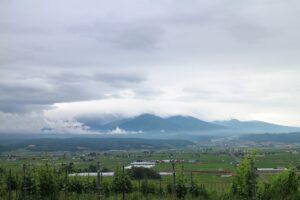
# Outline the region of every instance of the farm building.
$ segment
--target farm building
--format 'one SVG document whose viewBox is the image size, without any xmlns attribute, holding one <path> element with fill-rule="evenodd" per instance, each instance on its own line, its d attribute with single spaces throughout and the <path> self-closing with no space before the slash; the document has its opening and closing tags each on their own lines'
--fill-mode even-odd
<svg viewBox="0 0 300 200">
<path fill-rule="evenodd" d="M 275 173 L 273 172 L 277 173 L 275 172 L 281 172 L 288 169 L 284 168 L 257 168 L 257 172 L 260 173 Z"/>
<path fill-rule="evenodd" d="M 133 167 L 141 167 L 148 168 L 152 168 L 154 167 L 156 163 L 154 162 L 132 162 L 130 165 L 125 167 L 125 169 L 131 169 Z"/>
</svg>

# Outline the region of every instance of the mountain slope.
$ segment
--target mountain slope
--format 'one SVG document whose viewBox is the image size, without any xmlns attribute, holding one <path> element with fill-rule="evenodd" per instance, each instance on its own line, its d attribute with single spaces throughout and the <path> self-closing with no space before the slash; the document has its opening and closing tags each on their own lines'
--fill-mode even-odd
<svg viewBox="0 0 300 200">
<path fill-rule="evenodd" d="M 276 133 L 299 132 L 300 128 L 296 127 L 292 127 L 279 125 L 261 121 L 242 121 L 234 119 L 225 121 L 215 121 L 212 123 L 203 121 L 193 117 L 189 116 L 181 116 L 181 115 L 164 118 L 155 115 L 149 114 L 143 114 L 132 118 L 118 119 L 104 124 L 96 119 L 89 120 L 88 118 L 79 121 L 90 128 L 91 130 L 103 132 L 108 132 L 120 129 L 124 130 L 128 132 L 161 133 L 192 132 L 196 133 L 205 132 L 209 131 L 217 133 L 229 133 L 233 134 L 250 133 Z"/>
<path fill-rule="evenodd" d="M 166 132 L 173 131 L 171 132 L 186 131 L 196 131 L 209 130 L 224 129 L 225 127 L 207 122 L 192 117 L 186 116 L 175 116 L 167 118 L 162 118 L 154 115 L 148 114 L 143 114 L 134 118 L 126 119 L 106 124 L 102 126 L 102 130 L 113 130 L 117 128 L 117 127 L 123 129 L 127 131 L 132 131 L 155 132 Z"/>
<path fill-rule="evenodd" d="M 243 130 L 247 132 L 265 132 L 276 133 L 291 132 L 300 131 L 300 128 L 298 127 L 294 127 L 284 126 L 276 124 L 260 121 L 242 121 L 235 119 L 231 119 L 233 120 L 221 121 L 214 121 L 214 123 L 219 125 L 226 126 L 233 129 Z"/>
</svg>

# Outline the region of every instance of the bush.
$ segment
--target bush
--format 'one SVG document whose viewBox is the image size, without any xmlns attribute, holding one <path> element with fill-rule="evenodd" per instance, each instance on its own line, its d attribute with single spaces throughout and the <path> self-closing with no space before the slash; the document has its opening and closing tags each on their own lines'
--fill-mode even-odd
<svg viewBox="0 0 300 200">
<path fill-rule="evenodd" d="M 130 178 L 127 173 L 123 172 L 120 172 L 120 171 L 118 168 L 116 172 L 112 182 L 112 191 L 114 191 L 116 193 L 128 193 L 132 192 L 133 188 L 132 182 L 131 182 Z"/>
<path fill-rule="evenodd" d="M 150 194 L 154 194 L 158 191 L 157 190 L 156 186 L 152 183 L 147 181 L 148 180 L 143 180 L 141 184 L 141 190 L 142 194 L 146 195 Z"/>
<path fill-rule="evenodd" d="M 258 195 L 259 199 L 266 200 L 271 199 L 277 200 L 283 199 L 290 200 L 299 199 L 299 193 L 298 191 L 300 178 L 296 173 L 295 171 L 286 171 L 282 173 L 273 178 L 269 183 L 260 183 L 259 186 L 258 191 Z"/>
<path fill-rule="evenodd" d="M 141 167 L 133 167 L 129 170 L 129 173 L 133 179 L 139 180 L 144 179 L 159 179 L 160 177 L 160 176 L 155 170 Z"/>
</svg>

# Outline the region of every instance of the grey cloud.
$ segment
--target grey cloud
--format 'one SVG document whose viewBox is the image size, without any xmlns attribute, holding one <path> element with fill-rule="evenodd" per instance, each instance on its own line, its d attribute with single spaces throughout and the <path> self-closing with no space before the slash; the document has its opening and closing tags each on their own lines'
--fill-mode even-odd
<svg viewBox="0 0 300 200">
<path fill-rule="evenodd" d="M 139 72 L 130 72 L 132 73 L 118 71 L 117 73 L 115 72 L 97 72 L 92 73 L 81 74 L 77 73 L 73 73 L 65 72 L 49 76 L 47 79 L 48 80 L 52 82 L 60 82 L 64 83 L 73 84 L 84 82 L 97 82 L 105 84 L 113 87 L 117 86 L 118 87 L 125 87 L 131 84 L 137 84 L 142 82 L 146 80 L 146 79 L 145 75 Z"/>
<path fill-rule="evenodd" d="M 52 104 L 60 102 L 69 102 L 100 99 L 111 97 L 111 95 L 118 96 L 120 91 L 127 88 L 135 87 L 135 84 L 138 84 L 145 80 L 143 76 L 137 74 L 111 73 L 99 73 L 95 75 L 86 75 L 64 72 L 64 73 L 40 76 L 38 78 L 21 76 L 17 78 L 12 78 L 0 81 L 0 110 L 7 112 L 23 112 L 30 111 L 30 109 L 35 110 L 49 108 Z M 106 93 L 110 93 L 110 96 L 105 96 Z"/>
<path fill-rule="evenodd" d="M 164 91 L 160 89 L 153 89 L 142 87 L 135 89 L 134 91 L 136 95 L 138 98 L 151 99 L 158 99 L 162 96 L 161 95 L 165 94 L 165 91 Z"/>
<path fill-rule="evenodd" d="M 298 96 L 290 94 L 298 92 L 298 88 L 290 85 L 299 85 L 299 79 L 279 76 L 266 87 L 262 87 L 268 74 L 274 71 L 284 69 L 291 70 L 293 74 L 299 75 L 300 24 L 298 23 L 299 13 L 299 1 L 263 1 L 259 0 L 247 1 L 222 0 L 208 1 L 159 1 L 143 0 L 121 1 L 94 1 L 86 2 L 73 0 L 44 2 L 34 0 L 22 1 L 0 1 L 0 110 L 7 112 L 27 112 L 48 109 L 55 103 L 91 100 L 109 98 L 120 98 L 156 99 L 162 96 L 169 100 L 169 90 L 177 94 L 182 92 L 182 101 L 193 101 L 197 100 L 233 103 L 241 102 L 245 105 L 252 103 L 265 105 L 271 101 L 277 105 L 293 103 L 287 98 Z M 238 71 L 244 71 L 241 76 L 248 76 L 248 70 L 258 74 L 262 74 L 263 78 L 256 81 L 258 84 L 248 85 L 248 80 L 237 79 L 235 73 L 228 73 L 229 78 L 223 82 L 234 82 L 233 85 L 219 84 L 213 85 L 203 82 L 197 91 L 190 89 L 181 91 L 178 85 L 183 88 L 187 82 L 196 82 L 207 69 L 217 72 L 210 75 L 210 79 L 222 79 L 228 70 L 228 66 L 233 66 Z M 276 93 L 269 91 L 275 81 L 283 79 L 292 84 L 283 85 Z M 184 71 L 194 72 L 193 77 L 184 75 Z M 241 84 L 246 87 L 234 87 Z M 267 99 L 265 94 L 271 94 Z M 266 98 L 259 99 L 260 95 Z M 259 88 L 259 92 L 255 92 Z"/>
<path fill-rule="evenodd" d="M 119 74 L 113 73 L 99 73 L 93 76 L 94 80 L 107 83 L 108 84 L 112 86 L 116 86 L 118 87 L 130 84 L 137 84 L 142 82 L 145 81 L 145 77 L 142 75 L 138 74 L 134 74 L 118 73 Z"/>
<path fill-rule="evenodd" d="M 61 10 L 57 11 L 49 2 L 49 9 L 43 14 L 44 5 L 31 0 L 31 5 L 35 4 L 42 9 L 36 9 L 30 13 L 23 11 L 16 15 L 17 20 L 10 19 L 17 8 L 17 2 L 3 4 L 14 12 L 3 12 L 0 23 L 5 24 L 5 30 L 1 31 L 4 47 L 0 49 L 1 53 L 1 63 L 7 65 L 18 65 L 20 69 L 29 66 L 56 68 L 80 68 L 84 66 L 93 67 L 105 67 L 125 68 L 132 65 L 137 68 L 142 65 L 153 66 L 164 64 L 178 64 L 178 61 L 187 60 L 192 63 L 198 63 L 202 64 L 209 63 L 221 64 L 225 62 L 230 62 L 238 65 L 242 63 L 256 64 L 261 63 L 275 66 L 279 63 L 289 62 L 293 64 L 298 64 L 297 58 L 299 46 L 299 27 L 293 20 L 297 18 L 297 13 L 292 4 L 276 1 L 272 3 L 264 2 L 257 5 L 258 1 L 248 2 L 237 2 L 230 0 L 224 1 L 207 1 L 184 3 L 177 1 L 171 3 L 167 1 L 156 3 L 145 1 L 139 5 L 137 1 L 127 2 L 128 5 L 112 3 L 106 3 L 95 1 L 91 4 L 79 3 L 84 9 L 79 6 L 74 8 L 74 12 L 69 10 L 70 1 L 62 5 Z M 141 6 L 141 10 L 134 10 L 135 5 Z M 122 10 L 116 11 L 115 7 L 124 6 Z M 52 16 L 46 14 L 56 11 L 57 15 Z M 291 28 L 287 27 L 286 23 L 295 24 Z M 276 10 L 286 14 L 277 14 Z M 80 11 L 76 16 L 76 10 Z M 255 56 L 255 61 L 251 58 Z"/>
<path fill-rule="evenodd" d="M 154 50 L 157 46 L 159 39 L 163 33 L 162 29 L 156 25 L 146 24 L 143 22 L 134 23 L 118 21 L 118 22 L 107 23 L 107 22 L 96 21 L 89 24 L 71 27 L 68 29 L 68 33 L 73 34 L 77 34 L 82 37 L 90 38 L 98 42 L 101 47 L 109 49 L 113 48 L 117 51 L 123 50 L 127 51 L 133 50 L 142 52 L 145 51 Z"/>
</svg>

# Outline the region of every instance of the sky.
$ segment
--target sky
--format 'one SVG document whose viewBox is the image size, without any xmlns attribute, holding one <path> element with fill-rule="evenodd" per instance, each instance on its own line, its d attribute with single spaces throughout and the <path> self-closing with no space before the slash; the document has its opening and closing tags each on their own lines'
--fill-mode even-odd
<svg viewBox="0 0 300 200">
<path fill-rule="evenodd" d="M 87 133 L 86 127 L 77 121 L 81 116 L 96 117 L 108 120 L 118 117 L 130 117 L 145 113 L 152 113 L 160 116 L 181 115 L 190 115 L 206 121 L 225 120 L 235 118 L 243 120 L 259 120 L 300 127 L 300 0 L 257 0 L 247 1 L 225 0 L 192 0 L 188 1 L 176 0 L 112 0 L 108 1 L 96 0 L 81 1 L 77 0 L 53 0 L 49 1 L 31 0 L 0 0 L 0 133 L 37 133 L 46 127 L 60 133 Z"/>
</svg>

